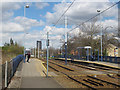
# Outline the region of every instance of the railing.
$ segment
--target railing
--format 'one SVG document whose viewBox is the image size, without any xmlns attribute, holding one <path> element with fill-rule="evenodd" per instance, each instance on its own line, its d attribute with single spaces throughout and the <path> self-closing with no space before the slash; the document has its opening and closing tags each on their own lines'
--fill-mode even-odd
<svg viewBox="0 0 120 90">
<path fill-rule="evenodd" d="M 103 62 L 107 62 L 120 64 L 120 57 L 107 56 L 103 56 L 102 58 Z M 73 55 L 68 55 L 67 57 L 72 59 L 83 60 L 87 60 L 87 56 L 83 56 Z M 101 61 L 101 56 L 97 57 L 99 56 L 92 56 L 94 57 L 89 56 L 89 61 Z M 64 55 L 57 55 L 59 56 L 55 56 L 58 58 L 65 58 Z"/>
<path fill-rule="evenodd" d="M 11 79 L 14 75 L 14 73 L 15 73 L 18 66 L 21 61 L 23 60 L 24 56 L 25 55 L 18 55 L 18 56 L 14 58 L 8 62 L 7 63 L 7 60 L 5 64 L 2 64 L 2 87 L 3 89 L 7 87 L 11 80 Z"/>
</svg>

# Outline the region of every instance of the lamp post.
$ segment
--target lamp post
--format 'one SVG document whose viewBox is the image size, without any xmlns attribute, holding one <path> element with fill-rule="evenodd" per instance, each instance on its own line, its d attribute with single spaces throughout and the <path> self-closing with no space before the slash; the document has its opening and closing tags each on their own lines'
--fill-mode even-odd
<svg viewBox="0 0 120 90">
<path fill-rule="evenodd" d="M 26 8 L 29 8 L 29 5 L 25 5 L 27 6 L 24 6 L 24 19 L 26 15 Z M 25 62 L 25 41 L 24 43 L 24 64 Z M 24 36 L 25 38 L 25 34 L 26 34 L 24 30 Z"/>
<path fill-rule="evenodd" d="M 101 32 L 101 61 L 103 61 L 102 56 L 102 28 L 100 26 Z M 97 11 L 99 14 L 100 20 L 101 18 L 100 10 L 97 10 Z M 100 22 L 101 24 L 101 19 Z"/>
<path fill-rule="evenodd" d="M 29 8 L 29 5 L 25 5 L 27 6 L 24 6 L 24 18 L 26 14 L 26 8 Z"/>
</svg>

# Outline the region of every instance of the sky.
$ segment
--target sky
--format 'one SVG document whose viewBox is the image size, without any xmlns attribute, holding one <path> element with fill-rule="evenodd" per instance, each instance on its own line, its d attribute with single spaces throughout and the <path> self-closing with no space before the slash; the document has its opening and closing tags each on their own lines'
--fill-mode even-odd
<svg viewBox="0 0 120 90">
<path fill-rule="evenodd" d="M 98 14 L 97 10 L 99 9 L 102 11 L 109 7 L 118 1 L 116 0 L 107 0 L 103 2 L 99 2 L 98 0 L 92 0 L 95 2 L 89 2 L 89 0 L 85 0 L 84 2 L 80 0 L 81 1 L 76 0 L 70 8 L 66 13 L 60 20 L 55 27 L 54 25 L 63 13 L 66 10 L 73 0 L 64 0 L 61 2 L 56 1 L 54 0 L 50 2 L 51 1 L 44 1 L 40 0 L 39 2 L 34 0 L 35 1 L 31 0 L 33 2 L 22 2 L 22 0 L 14 0 L 10 0 L 8 3 L 8 0 L 3 1 L 5 2 L 0 3 L 1 4 L 0 7 L 0 30 L 0 46 L 4 45 L 5 41 L 6 42 L 8 43 L 11 37 L 14 41 L 15 41 L 21 45 L 25 46 L 27 48 L 31 48 L 36 47 L 36 42 L 37 40 L 42 41 L 42 48 L 46 48 L 46 43 L 47 33 L 49 30 L 50 46 L 57 48 L 58 48 L 62 45 L 61 40 L 64 41 L 64 36 L 65 30 L 68 31 L 69 31 L 77 25 L 83 22 L 97 14 Z M 100 20 L 97 21 L 98 24 L 102 22 L 103 28 L 110 26 L 114 27 L 112 28 L 108 28 L 108 31 L 112 34 L 117 30 L 118 24 L 118 8 L 119 7 L 115 6 L 114 7 L 102 14 Z M 77 28 L 70 32 L 72 33 L 70 34 L 77 35 L 79 31 L 80 32 L 82 33 L 83 32 L 77 29 L 79 28 Z M 67 29 L 65 29 L 65 17 L 66 15 L 68 24 Z M 23 7 L 27 5 L 29 5 L 29 8 L 25 8 Z M 90 21 L 86 23 L 90 23 L 92 21 Z"/>
</svg>

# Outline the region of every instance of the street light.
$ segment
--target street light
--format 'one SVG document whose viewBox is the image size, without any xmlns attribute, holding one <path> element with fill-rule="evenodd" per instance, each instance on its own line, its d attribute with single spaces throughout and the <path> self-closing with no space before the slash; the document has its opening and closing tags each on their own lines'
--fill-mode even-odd
<svg viewBox="0 0 120 90">
<path fill-rule="evenodd" d="M 101 62 L 103 60 L 102 57 L 102 29 L 100 27 L 101 31 Z M 99 14 L 100 20 L 101 18 L 100 10 L 97 10 L 97 11 Z M 101 19 L 100 22 L 101 24 Z"/>
<path fill-rule="evenodd" d="M 26 8 L 29 8 L 29 5 L 26 5 Z"/>
<path fill-rule="evenodd" d="M 25 19 L 26 12 L 25 8 L 29 8 L 29 5 L 25 5 L 27 6 L 24 6 L 24 17 Z M 25 62 L 25 41 L 24 43 L 24 64 Z M 25 34 L 26 34 L 24 30 L 24 36 L 25 38 Z"/>
<path fill-rule="evenodd" d="M 29 8 L 29 5 L 25 5 L 27 6 L 24 6 L 24 18 L 26 14 L 26 8 Z"/>
</svg>

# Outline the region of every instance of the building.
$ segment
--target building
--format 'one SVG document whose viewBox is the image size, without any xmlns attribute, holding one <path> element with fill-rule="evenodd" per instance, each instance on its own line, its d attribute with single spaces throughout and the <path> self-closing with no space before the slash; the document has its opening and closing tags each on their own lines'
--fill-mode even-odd
<svg viewBox="0 0 120 90">
<path fill-rule="evenodd" d="M 108 47 L 107 50 L 108 56 L 115 56 L 120 57 L 120 48 L 112 44 L 110 44 L 108 45 L 109 49 Z"/>
<path fill-rule="evenodd" d="M 40 51 L 42 48 L 42 42 L 41 41 L 37 41 L 37 50 L 39 46 Z"/>
</svg>

